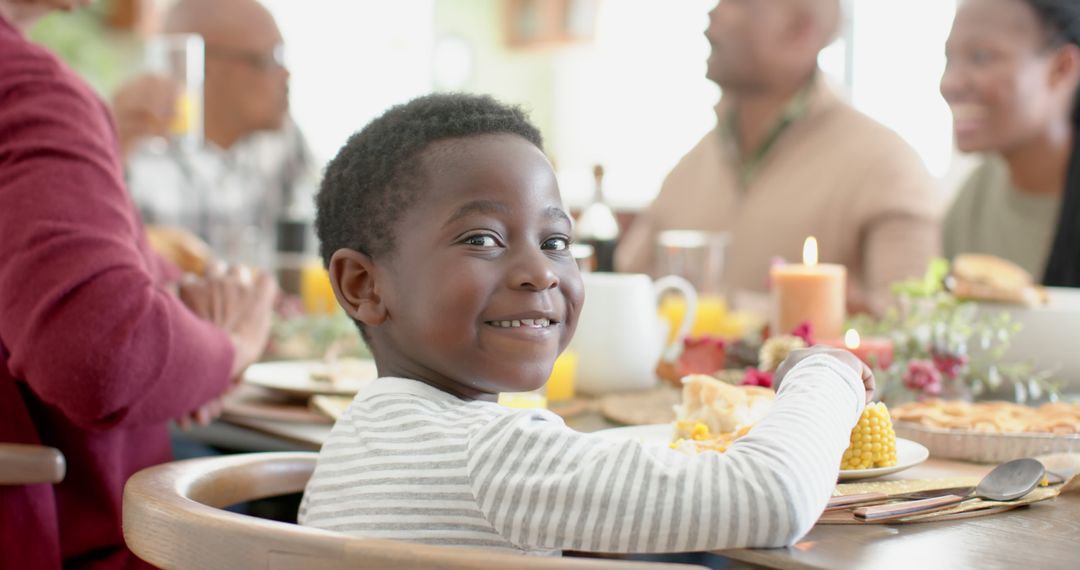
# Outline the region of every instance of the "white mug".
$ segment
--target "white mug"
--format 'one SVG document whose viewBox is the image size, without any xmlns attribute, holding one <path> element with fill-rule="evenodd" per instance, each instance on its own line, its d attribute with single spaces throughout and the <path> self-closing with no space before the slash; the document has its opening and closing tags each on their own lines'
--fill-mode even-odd
<svg viewBox="0 0 1080 570">
<path fill-rule="evenodd" d="M 654 283 L 646 274 L 589 273 L 583 275 L 586 298 L 571 347 L 579 357 L 575 377 L 577 389 L 585 393 L 596 395 L 612 392 L 649 389 L 658 383 L 655 368 L 664 350 L 670 326 L 658 313 L 659 301 L 667 291 L 676 291 L 685 298 L 687 310 L 673 342 L 681 343 L 691 329 L 696 311 L 697 296 L 693 286 L 683 278 L 671 275 L 659 279 Z"/>
</svg>

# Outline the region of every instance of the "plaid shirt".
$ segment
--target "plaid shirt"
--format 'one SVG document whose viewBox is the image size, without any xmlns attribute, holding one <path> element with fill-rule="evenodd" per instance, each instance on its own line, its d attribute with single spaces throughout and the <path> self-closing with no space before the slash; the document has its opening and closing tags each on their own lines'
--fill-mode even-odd
<svg viewBox="0 0 1080 570">
<path fill-rule="evenodd" d="M 246 263 L 268 269 L 273 268 L 276 249 L 278 221 L 310 221 L 313 217 L 313 195 L 317 185 L 318 174 L 306 143 L 296 126 L 290 121 L 282 131 L 258 133 L 241 140 L 228 150 L 220 149 L 208 141 L 203 147 L 195 149 L 148 140 L 127 161 L 127 181 L 130 192 L 146 223 L 180 226 L 200 236 L 212 247 L 220 258 L 231 263 Z"/>
</svg>

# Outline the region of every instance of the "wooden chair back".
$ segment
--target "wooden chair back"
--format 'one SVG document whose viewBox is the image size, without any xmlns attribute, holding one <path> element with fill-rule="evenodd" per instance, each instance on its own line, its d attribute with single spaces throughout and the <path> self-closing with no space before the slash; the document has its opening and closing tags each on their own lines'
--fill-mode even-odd
<svg viewBox="0 0 1080 570">
<path fill-rule="evenodd" d="M 66 463 L 63 454 L 55 448 L 37 445 L 6 443 L 0 443 L 0 485 L 19 485 L 45 483 L 57 483 L 63 480 L 66 470 Z"/>
<path fill-rule="evenodd" d="M 222 508 L 238 503 L 302 491 L 316 464 L 316 454 L 309 452 L 255 453 L 192 459 L 152 467 L 136 473 L 125 486 L 123 501 L 123 533 L 128 546 L 140 558 L 163 569 L 252 568 L 280 570 L 305 569 L 314 570 L 408 568 L 422 569 L 471 570 L 519 569 L 534 570 L 686 570 L 689 566 L 599 559 L 528 557 L 476 549 L 433 546 L 353 536 L 237 514 Z"/>
</svg>

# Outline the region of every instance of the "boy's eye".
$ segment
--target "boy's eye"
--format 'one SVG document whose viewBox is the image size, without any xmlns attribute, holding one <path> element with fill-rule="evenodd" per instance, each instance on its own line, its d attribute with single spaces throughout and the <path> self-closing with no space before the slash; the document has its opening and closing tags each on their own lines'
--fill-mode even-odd
<svg viewBox="0 0 1080 570">
<path fill-rule="evenodd" d="M 462 244 L 479 247 L 496 247 L 498 244 L 494 237 L 486 234 L 479 234 L 477 235 L 469 236 L 462 241 Z"/>
<path fill-rule="evenodd" d="M 560 251 L 568 249 L 569 245 L 569 239 L 562 237 L 554 237 L 546 240 L 541 247 L 544 250 L 549 250 Z"/>
</svg>

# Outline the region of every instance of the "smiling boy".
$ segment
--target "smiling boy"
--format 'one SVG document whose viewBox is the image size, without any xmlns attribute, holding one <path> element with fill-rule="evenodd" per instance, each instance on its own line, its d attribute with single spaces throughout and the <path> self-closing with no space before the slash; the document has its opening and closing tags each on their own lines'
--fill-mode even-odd
<svg viewBox="0 0 1080 570">
<path fill-rule="evenodd" d="M 318 200 L 317 230 L 338 301 L 357 323 L 376 360 L 380 377 L 360 393 L 332 430 L 306 491 L 299 517 L 302 524 L 359 535 L 434 544 L 484 547 L 531 554 L 551 554 L 564 549 L 611 552 L 666 552 L 790 544 L 812 526 L 830 494 L 849 433 L 865 404 L 873 380 L 858 360 L 842 351 L 806 355 L 786 374 L 772 413 L 726 453 L 691 456 L 630 441 L 616 442 L 568 429 L 556 415 L 540 410 L 511 410 L 494 403 L 498 392 L 532 390 L 544 385 L 556 357 L 570 341 L 584 297 L 580 275 L 568 249 L 572 225 L 562 206 L 554 172 L 543 153 L 541 136 L 520 111 L 485 96 L 429 95 L 394 108 L 354 135 L 330 164 Z"/>
</svg>

